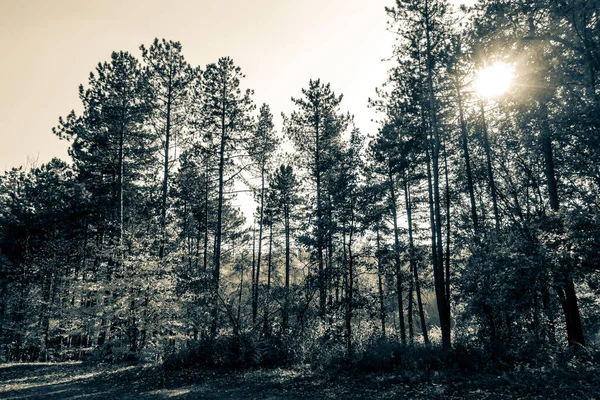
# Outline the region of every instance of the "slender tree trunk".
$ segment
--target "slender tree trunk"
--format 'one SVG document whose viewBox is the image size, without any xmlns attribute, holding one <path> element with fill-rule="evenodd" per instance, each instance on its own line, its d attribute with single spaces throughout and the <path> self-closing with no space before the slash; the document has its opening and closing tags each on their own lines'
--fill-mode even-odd
<svg viewBox="0 0 600 400">
<path fill-rule="evenodd" d="M 326 250 L 327 258 L 325 270 L 325 280 L 326 290 L 328 294 L 328 305 L 331 310 L 333 303 L 333 290 L 335 274 L 333 263 L 333 256 L 334 252 L 333 243 L 333 219 L 332 210 L 333 210 L 331 194 L 328 194 L 327 198 L 328 202 L 327 207 L 327 225 L 326 229 L 327 235 L 327 248 Z M 331 316 L 329 319 L 330 324 L 334 323 Z"/>
<path fill-rule="evenodd" d="M 119 136 L 119 148 L 118 152 L 119 172 L 118 176 L 119 186 L 119 199 L 118 208 L 119 230 L 119 246 L 122 246 L 123 242 L 124 216 L 124 203 L 123 205 L 124 197 L 124 147 L 125 125 L 124 120 L 121 125 L 121 128 Z M 122 251 L 119 249 L 119 253 Z"/>
<path fill-rule="evenodd" d="M 208 245 L 209 227 L 208 223 L 209 217 L 209 186 L 208 179 L 209 181 L 208 166 L 208 160 L 206 160 L 205 174 L 204 211 L 204 229 L 203 252 L 203 271 L 206 272 L 208 263 Z"/>
<path fill-rule="evenodd" d="M 264 208 L 265 172 L 265 167 L 264 162 L 261 168 L 261 186 L 260 203 L 259 224 L 258 253 L 256 267 L 256 274 L 254 291 L 254 295 L 252 303 L 252 310 L 253 320 L 257 320 L 256 319 L 258 308 L 259 283 L 260 277 L 260 270 L 262 254 L 262 246 L 264 214 Z"/>
<path fill-rule="evenodd" d="M 271 284 L 272 262 L 272 254 L 273 232 L 273 216 L 270 212 L 269 219 L 269 245 L 267 265 L 267 277 L 266 298 L 264 304 L 264 330 L 266 334 L 270 333 L 269 316 L 270 298 Z"/>
<path fill-rule="evenodd" d="M 433 57 L 431 49 L 431 31 L 429 1 L 425 0 L 425 10 L 426 56 L 427 81 L 429 97 L 429 107 L 431 123 L 431 129 L 433 136 L 432 169 L 433 171 L 433 196 L 434 203 L 436 244 L 437 248 L 436 253 L 437 261 L 434 267 L 437 271 L 436 278 L 435 277 L 436 295 L 439 311 L 442 334 L 442 343 L 444 347 L 451 347 L 450 320 L 450 311 L 445 298 L 445 285 L 443 263 L 443 251 L 442 240 L 440 196 L 439 183 L 439 165 L 440 139 L 433 83 Z"/>
<path fill-rule="evenodd" d="M 545 163 L 545 173 L 549 199 L 551 208 L 554 212 L 558 212 L 560 207 L 557 186 L 557 182 L 555 174 L 551 134 L 550 131 L 551 129 L 547 121 L 548 115 L 547 107 L 545 103 L 541 103 L 540 106 L 543 121 L 543 131 L 541 137 L 542 152 L 543 152 Z"/>
<path fill-rule="evenodd" d="M 282 329 L 284 333 L 287 329 L 288 325 L 289 311 L 289 301 L 290 279 L 290 226 L 289 205 L 286 204 L 284 207 L 285 241 L 285 289 L 283 313 L 282 318 Z"/>
<path fill-rule="evenodd" d="M 162 259 L 164 255 L 164 250 L 166 239 L 166 212 L 167 208 L 168 186 L 169 158 L 171 127 L 171 115 L 172 93 L 172 74 L 169 74 L 169 78 L 167 98 L 166 128 L 165 131 L 165 145 L 164 172 L 162 188 L 161 209 L 161 221 L 160 223 L 161 235 L 159 253 L 159 257 Z"/>
<path fill-rule="evenodd" d="M 383 268 L 381 260 L 380 236 L 379 227 L 379 221 L 376 226 L 376 245 L 378 273 L 378 283 L 379 297 L 380 313 L 381 325 L 382 337 L 386 337 L 386 315 L 384 297 L 382 278 L 384 274 Z"/>
<path fill-rule="evenodd" d="M 242 295 L 243 291 L 244 271 L 244 262 L 240 263 L 240 286 L 238 298 L 237 321 L 237 325 L 241 327 L 241 315 Z M 235 258 L 234 254 L 235 248 L 235 239 L 232 239 L 232 258 L 235 265 Z"/>
<path fill-rule="evenodd" d="M 424 130 L 425 151 L 427 168 L 428 197 L 431 237 L 431 247 L 435 290 L 438 309 L 438 313 L 441 320 L 441 313 L 444 313 L 440 309 L 440 304 L 441 298 L 438 291 L 439 287 L 439 274 L 436 239 L 436 224 L 433 201 L 433 191 L 431 167 L 431 160 L 430 156 L 428 132 Z"/>
<path fill-rule="evenodd" d="M 412 214 L 412 203 L 410 193 L 410 189 L 407 180 L 404 181 L 405 199 L 407 212 L 407 216 L 409 239 L 409 247 L 410 261 L 412 265 L 413 281 L 414 279 L 417 303 L 424 343 L 429 345 L 429 341 L 421 294 L 420 285 L 418 274 L 417 265 L 415 261 L 413 233 Z"/>
<path fill-rule="evenodd" d="M 135 294 L 135 290 L 132 286 L 130 289 L 130 294 L 131 298 L 130 303 L 130 319 L 129 330 L 130 350 L 133 354 L 137 352 L 137 336 L 138 332 L 136 314 Z"/>
<path fill-rule="evenodd" d="M 457 95 L 460 127 L 461 131 L 461 143 L 465 164 L 467 179 L 467 185 L 469 193 L 472 220 L 475 233 L 477 233 L 479 229 L 478 224 L 478 217 L 477 215 L 473 181 L 468 142 L 468 131 L 464 117 L 463 102 L 462 94 L 457 75 L 455 78 L 455 83 Z"/>
<path fill-rule="evenodd" d="M 400 253 L 399 230 L 397 220 L 397 201 L 395 191 L 395 183 L 392 174 L 391 167 L 388 168 L 388 176 L 391 200 L 391 205 L 394 229 L 394 255 L 396 274 L 396 286 L 397 292 L 398 310 L 400 329 L 401 340 L 404 345 L 406 342 L 406 336 L 403 306 L 403 280 L 401 268 Z"/>
<path fill-rule="evenodd" d="M 43 301 L 42 308 L 40 318 L 40 324 L 42 328 L 42 334 L 44 346 L 43 347 L 43 353 L 39 355 L 39 361 L 48 361 L 49 332 L 50 318 L 49 312 L 51 300 L 51 293 L 53 286 L 53 273 L 46 273 L 44 279 L 45 277 L 42 287 L 43 297 L 42 295 Z"/>
<path fill-rule="evenodd" d="M 195 253 L 194 258 L 195 260 L 194 267 L 197 272 L 199 272 L 199 268 L 200 250 L 201 230 L 201 228 L 198 223 L 195 241 Z"/>
<path fill-rule="evenodd" d="M 256 256 L 255 245 L 256 241 L 255 238 L 256 234 L 255 221 L 253 222 L 252 237 L 252 259 L 251 282 L 251 291 L 252 313 L 252 325 L 255 326 L 256 322 L 256 314 L 254 311 L 254 299 L 256 287 L 256 277 L 255 273 L 256 269 Z"/>
<path fill-rule="evenodd" d="M 446 306 L 449 311 L 450 309 L 450 265 L 451 261 L 450 248 L 450 234 L 451 230 L 450 211 L 450 192 L 449 179 L 448 174 L 449 174 L 447 157 L 447 153 L 446 144 L 444 140 L 444 164 L 446 199 L 446 237 L 445 268 L 445 294 Z"/>
<path fill-rule="evenodd" d="M 414 338 L 413 315 L 413 301 L 414 303 L 413 296 L 414 287 L 413 270 L 413 265 L 411 262 L 409 265 L 409 277 L 408 300 L 408 312 L 407 319 L 409 336 L 409 340 L 410 344 L 414 344 Z"/>
<path fill-rule="evenodd" d="M 347 333 L 347 350 L 348 358 L 352 358 L 351 357 L 353 353 L 352 342 L 352 325 L 353 303 L 353 298 L 354 288 L 353 284 L 354 280 L 354 261 L 352 249 L 353 238 L 354 220 L 353 215 L 351 219 L 348 246 L 348 286 L 346 295 L 347 297 L 346 329 Z"/>
<path fill-rule="evenodd" d="M 272 264 L 272 256 L 273 234 L 273 220 L 272 222 L 273 214 L 268 217 L 270 218 L 269 231 L 269 250 L 267 263 L 268 273 L 267 286 L 267 290 L 270 291 L 271 284 Z"/>
<path fill-rule="evenodd" d="M 318 269 L 319 308 L 319 314 L 321 317 L 325 317 L 326 307 L 326 294 L 324 270 L 323 250 L 324 238 L 324 233 L 322 209 L 321 188 L 320 142 L 320 120 L 318 112 L 315 115 L 315 170 L 316 180 L 317 224 L 317 247 Z"/>
<path fill-rule="evenodd" d="M 215 240 L 214 264 L 213 277 L 213 303 L 211 327 L 210 333 L 213 338 L 216 336 L 218 325 L 218 312 L 219 304 L 218 304 L 220 272 L 221 254 L 222 219 L 223 209 L 224 174 L 226 132 L 225 117 L 226 113 L 225 104 L 226 88 L 224 84 L 223 89 L 223 93 L 221 119 L 221 132 L 219 164 L 219 181 L 218 198 L 217 221 Z"/>
<path fill-rule="evenodd" d="M 485 114 L 483 101 L 480 101 L 480 107 L 482 120 L 484 147 L 486 155 L 486 160 L 488 176 L 492 198 L 493 210 L 494 213 L 495 227 L 498 232 L 500 228 L 500 221 L 497 200 L 497 195 L 492 166 L 491 155 L 491 147 L 490 149 L 488 130 Z"/>
<path fill-rule="evenodd" d="M 560 278 L 560 287 L 555 288 L 561 301 L 563 310 L 565 316 L 568 340 L 571 346 L 581 345 L 585 345 L 585 340 L 581 320 L 577 297 L 573 281 L 567 272 Z M 546 102 L 540 102 L 540 108 L 542 115 L 542 149 L 545 161 L 545 171 L 551 208 L 555 212 L 559 212 L 559 201 L 552 149 L 551 129 L 548 120 L 548 112 Z"/>
</svg>

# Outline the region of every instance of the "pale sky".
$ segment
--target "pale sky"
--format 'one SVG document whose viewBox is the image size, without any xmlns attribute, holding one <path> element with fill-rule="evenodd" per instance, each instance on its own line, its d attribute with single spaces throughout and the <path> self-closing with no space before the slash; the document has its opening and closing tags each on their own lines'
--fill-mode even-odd
<svg viewBox="0 0 600 400">
<path fill-rule="evenodd" d="M 242 85 L 255 90 L 254 100 L 258 107 L 264 102 L 268 103 L 275 117 L 276 129 L 281 130 L 281 112 L 288 114 L 294 109 L 290 97 L 300 97 L 309 80 L 319 78 L 324 82 L 330 82 L 333 90 L 344 95 L 341 108 L 355 116 L 356 125 L 365 133 L 374 133 L 377 125 L 370 121 L 378 116 L 367 105 L 367 99 L 375 95 L 375 88 L 383 83 L 390 64 L 380 61 L 391 56 L 394 34 L 386 31 L 387 17 L 383 7 L 395 4 L 394 0 L 126 0 L 0 0 L 0 172 L 36 160 L 38 166 L 56 156 L 68 161 L 66 141 L 59 140 L 50 130 L 58 124 L 58 116 L 66 116 L 72 109 L 81 110 L 78 94 L 78 84 L 87 84 L 89 74 L 101 62 L 109 60 L 112 51 L 126 50 L 141 58 L 140 44 L 150 45 L 155 37 L 182 42 L 184 56 L 191 65 L 204 67 L 224 56 L 230 56 L 246 75 Z M 236 202 L 249 216 L 254 206 L 249 195 L 241 194 Z M 455 3 L 473 3 L 473 0 L 451 0 Z"/>
<path fill-rule="evenodd" d="M 108 60 L 112 51 L 126 50 L 140 57 L 139 45 L 149 45 L 155 37 L 181 41 L 186 59 L 194 66 L 215 62 L 220 56 L 230 56 L 246 75 L 243 85 L 255 90 L 254 100 L 259 105 L 264 102 L 269 104 L 276 119 L 276 128 L 281 129 L 281 112 L 289 113 L 293 108 L 290 96 L 299 97 L 301 88 L 306 87 L 310 78 L 330 82 L 335 93 L 344 93 L 342 109 L 355 115 L 357 124 L 364 132 L 372 132 L 376 126 L 369 121 L 376 116 L 367 106 L 367 99 L 384 80 L 388 66 L 380 60 L 390 56 L 394 35 L 387 32 L 384 6 L 393 4 L 393 0 L 250 0 L 208 1 L 48 0 L 0 0 L 0 52 L 2 59 L 0 66 L 0 170 L 25 164 L 28 158 L 38 159 L 38 165 L 56 156 L 66 159 L 67 142 L 61 141 L 52 134 L 51 128 L 72 109 L 79 110 L 78 87 L 80 83 L 86 84 L 89 74 L 100 61 Z"/>
</svg>

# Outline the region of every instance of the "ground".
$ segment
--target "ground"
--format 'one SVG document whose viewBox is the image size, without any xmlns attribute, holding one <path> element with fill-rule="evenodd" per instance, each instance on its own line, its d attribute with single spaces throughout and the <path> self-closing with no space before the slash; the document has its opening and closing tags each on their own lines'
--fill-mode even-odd
<svg viewBox="0 0 600 400">
<path fill-rule="evenodd" d="M 161 366 L 143 365 L 114 365 L 73 362 L 69 363 L 46 363 L 0 364 L 0 399 L 252 399 L 342 399 L 365 398 L 370 400 L 379 399 L 560 399 L 600 399 L 600 376 L 594 368 L 565 368 L 559 371 L 535 370 L 525 370 L 492 374 L 433 373 L 427 379 L 419 378 L 398 371 L 390 373 L 345 373 L 316 372 L 305 369 L 246 370 L 242 371 L 189 369 L 175 372 L 165 371 Z"/>
</svg>

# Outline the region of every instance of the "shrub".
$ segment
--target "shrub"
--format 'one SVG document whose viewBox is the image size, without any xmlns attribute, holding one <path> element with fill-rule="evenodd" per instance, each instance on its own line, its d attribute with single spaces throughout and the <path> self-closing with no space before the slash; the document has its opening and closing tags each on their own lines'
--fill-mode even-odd
<svg viewBox="0 0 600 400">
<path fill-rule="evenodd" d="M 213 357 L 215 366 L 231 368 L 245 368 L 258 365 L 259 357 L 255 340 L 250 334 L 242 334 L 231 336 L 222 336 L 216 339 L 213 349 L 214 353 Z"/>
<path fill-rule="evenodd" d="M 394 370 L 411 371 L 428 377 L 433 371 L 474 371 L 480 369 L 484 362 L 484 358 L 481 351 L 473 347 L 468 347 L 457 344 L 453 349 L 445 349 L 439 346 L 418 344 L 407 346 L 392 338 L 376 338 L 369 341 L 360 351 L 357 355 L 355 365 L 358 370 L 373 372 L 389 372 Z"/>
<path fill-rule="evenodd" d="M 292 365 L 299 360 L 296 353 L 293 339 L 288 337 L 284 338 L 280 336 L 270 336 L 258 341 L 257 346 L 257 352 L 259 365 L 264 368 L 268 368 L 287 367 Z"/>
<path fill-rule="evenodd" d="M 168 352 L 164 357 L 164 365 L 167 370 L 176 370 L 188 368 L 248 368 L 257 367 L 272 368 L 290 366 L 298 359 L 294 351 L 294 347 L 282 338 L 277 336 L 271 336 L 261 337 L 255 334 L 245 333 L 240 335 L 225 335 L 212 340 L 207 338 L 196 341 L 189 341 L 182 348 Z"/>
<path fill-rule="evenodd" d="M 118 341 L 108 341 L 103 344 L 92 351 L 89 357 L 90 361 L 110 363 L 125 362 L 137 362 L 138 358 L 136 353 L 130 351 L 129 346 L 125 345 Z"/>
<path fill-rule="evenodd" d="M 359 354 L 356 366 L 359 370 L 373 372 L 384 371 L 389 372 L 398 366 L 401 362 L 403 353 L 405 349 L 401 344 L 394 340 L 383 337 L 369 342 Z"/>
<path fill-rule="evenodd" d="M 193 341 L 188 341 L 184 347 L 177 350 L 172 350 L 165 355 L 163 363 L 166 370 L 177 370 L 196 367 L 210 367 L 214 366 L 213 356 L 214 344 L 210 339 L 203 339 L 205 340 Z"/>
</svg>

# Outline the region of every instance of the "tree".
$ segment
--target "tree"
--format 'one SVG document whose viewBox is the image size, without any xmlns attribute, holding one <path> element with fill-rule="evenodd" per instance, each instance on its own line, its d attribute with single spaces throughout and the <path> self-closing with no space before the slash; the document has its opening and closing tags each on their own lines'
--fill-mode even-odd
<svg viewBox="0 0 600 400">
<path fill-rule="evenodd" d="M 131 303 L 127 300 L 135 297 L 139 282 L 132 280 L 124 284 L 118 280 L 134 271 L 142 275 L 136 268 L 141 265 L 151 268 L 151 260 L 138 264 L 138 252 L 148 254 L 147 250 L 139 247 L 148 243 L 135 241 L 138 231 L 151 226 L 150 218 L 152 214 L 145 208 L 150 202 L 147 189 L 152 185 L 154 148 L 152 137 L 145 128 L 149 113 L 148 100 L 148 82 L 137 60 L 126 52 L 113 52 L 111 61 L 99 64 L 95 73 L 90 74 L 88 88 L 80 87 L 80 98 L 83 104 L 83 113 L 79 117 L 72 111 L 66 119 L 59 119 L 59 127 L 53 132 L 72 142 L 70 153 L 73 158 L 77 177 L 91 198 L 89 215 L 86 219 L 86 247 L 90 254 L 83 262 L 85 268 L 91 263 L 95 278 L 103 285 L 101 291 L 97 286 L 91 285 L 87 296 L 100 298 L 89 303 L 90 307 L 98 303 L 98 317 L 102 328 L 97 339 L 98 345 L 103 345 L 116 325 L 121 330 L 126 322 L 120 318 L 118 303 Z M 138 335 L 144 333 L 134 329 L 130 335 L 132 352 L 137 351 Z"/>
<path fill-rule="evenodd" d="M 444 254 L 442 238 L 442 224 L 439 157 L 442 146 L 439 93 L 439 89 L 436 85 L 442 76 L 447 34 L 444 27 L 448 25 L 447 5 L 444 1 L 432 0 L 419 1 L 409 0 L 396 0 L 396 8 L 388 8 L 387 11 L 398 25 L 398 33 L 407 47 L 397 46 L 399 60 L 411 60 L 418 68 L 416 82 L 412 88 L 421 91 L 417 97 L 423 123 L 424 145 L 430 190 L 430 220 L 432 231 L 432 256 L 436 296 L 442 332 L 442 342 L 444 347 L 451 347 L 451 321 L 449 292 L 447 283 L 449 268 L 444 269 Z M 408 24 L 403 24 L 402 21 L 412 21 Z"/>
<path fill-rule="evenodd" d="M 598 106 L 594 71 L 598 71 L 598 60 L 593 49 L 599 42 L 597 28 L 590 22 L 594 19 L 589 11 L 598 5 L 594 2 L 583 1 L 558 3 L 543 1 L 501 4 L 496 8 L 488 4 L 482 4 L 483 15 L 476 22 L 479 43 L 482 48 L 493 49 L 505 42 L 515 44 L 515 50 L 519 52 L 524 76 L 518 78 L 536 83 L 535 90 L 523 86 L 518 88 L 520 99 L 515 98 L 511 111 L 518 113 L 524 133 L 528 131 L 535 132 L 537 145 L 536 152 L 542 156 L 542 167 L 551 214 L 558 214 L 563 206 L 570 207 L 560 199 L 570 197 L 569 192 L 560 193 L 558 177 L 562 171 L 568 175 L 568 162 L 560 165 L 556 144 L 569 142 L 569 146 L 559 149 L 567 152 L 579 146 L 579 137 L 589 136 L 591 119 L 586 122 L 573 124 L 572 104 L 584 115 Z M 566 325 L 568 340 L 571 345 L 585 343 L 577 297 L 572 276 L 574 272 L 572 261 L 563 260 L 557 263 L 558 267 L 554 269 L 554 280 L 552 284 L 561 302 Z M 550 222 L 548 226 L 549 233 L 555 230 L 554 224 Z M 498 37 L 499 30 L 505 33 L 503 38 Z M 578 82 L 573 85 L 566 82 Z M 519 22 L 515 23 L 518 15 Z"/>
<path fill-rule="evenodd" d="M 151 124 L 157 138 L 161 142 L 164 162 L 161 201 L 159 258 L 163 258 L 164 254 L 169 172 L 171 163 L 170 161 L 172 149 L 176 149 L 177 137 L 185 134 L 184 129 L 187 116 L 185 109 L 189 102 L 189 93 L 191 84 L 196 77 L 196 73 L 185 60 L 182 51 L 181 43 L 156 38 L 151 46 L 147 49 L 144 45 L 140 47 L 145 65 L 145 70 L 150 88 L 150 99 L 152 110 Z M 175 138 L 175 147 L 170 141 Z"/>
<path fill-rule="evenodd" d="M 297 181 L 292 166 L 282 164 L 275 172 L 272 180 L 271 187 L 275 203 L 275 215 L 283 215 L 283 220 L 285 236 L 285 281 L 284 304 L 282 310 L 282 332 L 286 332 L 289 325 L 289 310 L 291 259 L 291 245 L 290 240 L 292 228 L 292 219 L 296 214 L 294 209 L 300 201 L 296 193 L 297 187 Z"/>
<path fill-rule="evenodd" d="M 274 132 L 273 117 L 267 104 L 263 104 L 260 109 L 255 135 L 252 139 L 252 143 L 250 151 L 250 156 L 259 172 L 260 180 L 258 220 L 259 224 L 258 251 L 256 266 L 256 275 L 252 277 L 252 317 L 255 322 L 257 313 L 258 300 L 262 249 L 263 229 L 265 198 L 265 175 L 279 142 Z"/>
<path fill-rule="evenodd" d="M 83 187 L 76 182 L 72 169 L 66 163 L 54 158 L 48 163 L 25 172 L 14 168 L 0 177 L 0 187 L 3 195 L 0 199 L 0 251 L 2 282 L 0 293 L 0 318 L 3 328 L 0 332 L 0 339 L 5 345 L 5 358 L 15 360 L 49 360 L 52 350 L 51 340 L 62 332 L 72 333 L 65 318 L 73 308 L 65 299 L 75 286 L 75 280 L 79 275 L 78 266 L 84 258 L 83 245 L 86 227 L 83 222 L 88 211 Z M 59 328 L 52 321 L 60 321 Z"/>
<path fill-rule="evenodd" d="M 136 180 L 143 174 L 150 163 L 152 148 L 148 134 L 142 129 L 148 113 L 146 98 L 148 85 L 137 60 L 127 52 L 113 52 L 110 63 L 105 62 L 98 65 L 95 75 L 91 73 L 87 90 L 81 85 L 79 89 L 80 98 L 84 107 L 83 115 L 77 116 L 73 111 L 64 119 L 60 119 L 59 126 L 53 130 L 57 135 L 72 142 L 70 152 L 81 180 L 95 198 L 94 209 L 100 213 L 105 212 L 113 215 L 108 220 L 116 221 L 116 235 L 118 243 L 122 245 L 125 220 L 125 192 L 134 190 Z M 107 225 L 110 234 L 115 224 Z"/>
<path fill-rule="evenodd" d="M 326 201 L 328 197 L 324 189 L 325 174 L 332 168 L 332 151 L 335 147 L 341 133 L 345 131 L 350 117 L 340 113 L 339 108 L 342 96 L 337 96 L 332 92 L 329 84 L 323 84 L 318 80 L 310 80 L 308 89 L 302 89 L 303 98 L 291 98 L 297 109 L 289 117 L 284 119 L 284 126 L 296 149 L 304 161 L 302 166 L 308 173 L 314 185 L 315 194 L 314 217 L 313 223 L 314 231 L 311 245 L 316 251 L 316 260 L 318 267 L 317 278 L 319 294 L 319 312 L 322 317 L 326 314 L 326 301 L 327 279 L 325 268 L 324 253 L 328 242 L 327 229 Z"/>
<path fill-rule="evenodd" d="M 203 103 L 201 110 L 202 121 L 201 125 L 207 142 L 215 141 L 218 146 L 218 183 L 217 216 L 214 240 L 213 265 L 213 306 L 211 328 L 211 336 L 216 335 L 218 324 L 218 304 L 221 258 L 221 248 L 223 229 L 223 216 L 224 190 L 227 179 L 238 174 L 231 170 L 235 163 L 236 152 L 244 150 L 243 145 L 252 128 L 252 122 L 250 114 L 254 107 L 251 98 L 252 90 L 241 91 L 240 85 L 243 75 L 240 68 L 235 66 L 232 59 L 226 57 L 221 59 L 215 64 L 209 64 L 203 73 L 202 90 Z"/>
<path fill-rule="evenodd" d="M 364 139 L 359 130 L 355 127 L 351 132 L 348 145 L 339 155 L 341 168 L 336 173 L 333 188 L 333 204 L 337 217 L 338 222 L 341 226 L 342 232 L 343 273 L 345 300 L 344 298 L 345 308 L 346 349 L 348 357 L 353 355 L 352 324 L 355 303 L 355 285 L 356 265 L 355 245 L 356 237 L 361 231 L 360 221 L 362 214 L 360 210 L 362 205 L 367 205 L 362 201 L 361 172 L 362 166 L 361 153 L 364 143 Z"/>
</svg>

